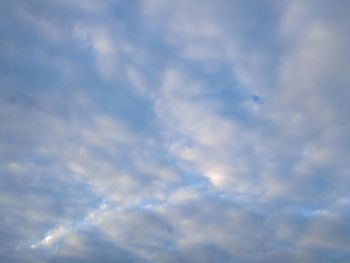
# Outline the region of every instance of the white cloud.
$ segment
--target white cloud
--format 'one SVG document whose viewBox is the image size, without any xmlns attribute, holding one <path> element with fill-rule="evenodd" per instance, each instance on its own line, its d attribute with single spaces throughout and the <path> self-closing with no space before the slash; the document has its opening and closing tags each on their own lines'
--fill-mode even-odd
<svg viewBox="0 0 350 263">
<path fill-rule="evenodd" d="M 4 215 L 0 228 L 0 256 L 9 262 L 46 262 L 50 261 L 73 262 L 119 261 L 124 262 L 223 262 L 227 261 L 250 262 L 346 262 L 349 257 L 348 243 L 349 129 L 347 113 L 349 109 L 349 51 L 347 3 L 334 4 L 323 1 L 311 1 L 249 3 L 245 1 L 183 1 L 169 2 L 154 0 L 133 2 L 89 1 L 11 2 L 2 5 L 1 27 L 7 52 L 1 55 L 3 71 L 0 76 L 0 174 L 0 213 Z"/>
</svg>

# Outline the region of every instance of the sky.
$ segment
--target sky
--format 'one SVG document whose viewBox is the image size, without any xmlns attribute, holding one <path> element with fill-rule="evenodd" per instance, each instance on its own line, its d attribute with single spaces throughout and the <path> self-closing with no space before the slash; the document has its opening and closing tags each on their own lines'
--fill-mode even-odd
<svg viewBox="0 0 350 263">
<path fill-rule="evenodd" d="M 134 262 L 204 263 L 211 262 L 257 263 L 332 262 L 343 263 L 350 262 L 350 71 L 350 1 L 344 0 L 256 0 L 2 0 L 0 6 L 0 259 L 2 263 Z"/>
</svg>

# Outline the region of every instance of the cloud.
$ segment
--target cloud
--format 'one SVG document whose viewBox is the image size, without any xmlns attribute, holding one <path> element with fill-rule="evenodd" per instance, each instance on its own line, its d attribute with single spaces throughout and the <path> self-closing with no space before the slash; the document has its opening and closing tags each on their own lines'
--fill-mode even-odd
<svg viewBox="0 0 350 263">
<path fill-rule="evenodd" d="M 0 259 L 5 262 L 279 262 L 349 262 L 349 234 L 349 129 L 347 113 L 349 109 L 348 75 L 349 61 L 348 13 L 350 6 L 345 0 L 335 4 L 325 1 L 264 2 L 248 3 L 244 1 L 184 1 L 168 2 L 155 0 L 129 1 L 18 1 L 0 3 L 0 30 L 3 36 L 0 45 L 0 212 L 3 218 L 0 224 Z"/>
</svg>

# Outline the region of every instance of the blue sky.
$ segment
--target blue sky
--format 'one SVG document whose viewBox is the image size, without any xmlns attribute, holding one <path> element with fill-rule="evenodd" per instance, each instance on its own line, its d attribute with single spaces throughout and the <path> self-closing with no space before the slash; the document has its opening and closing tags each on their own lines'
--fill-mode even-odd
<svg viewBox="0 0 350 263">
<path fill-rule="evenodd" d="M 0 260 L 5 263 L 36 262 L 236 262 L 240 263 L 281 262 L 350 262 L 350 137 L 350 103 L 349 1 L 312 0 L 308 1 L 170 0 L 59 0 L 5 0 L 0 3 Z"/>
</svg>

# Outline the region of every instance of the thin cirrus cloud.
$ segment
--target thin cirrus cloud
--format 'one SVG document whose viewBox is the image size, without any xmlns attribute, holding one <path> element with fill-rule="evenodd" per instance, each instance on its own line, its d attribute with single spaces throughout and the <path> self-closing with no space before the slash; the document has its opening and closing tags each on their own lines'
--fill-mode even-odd
<svg viewBox="0 0 350 263">
<path fill-rule="evenodd" d="M 0 257 L 2 262 L 261 262 L 348 262 L 350 257 L 349 141 L 349 73 L 349 3 L 345 1 L 279 1 L 168 1 L 150 0 L 128 1 L 17 1 L 3 1 L 0 5 L 0 57 L 0 154 Z"/>
</svg>

